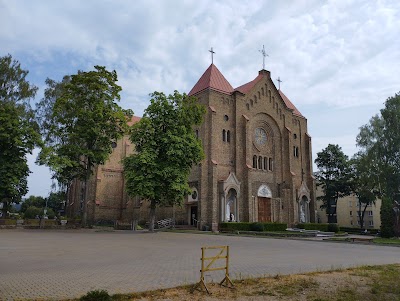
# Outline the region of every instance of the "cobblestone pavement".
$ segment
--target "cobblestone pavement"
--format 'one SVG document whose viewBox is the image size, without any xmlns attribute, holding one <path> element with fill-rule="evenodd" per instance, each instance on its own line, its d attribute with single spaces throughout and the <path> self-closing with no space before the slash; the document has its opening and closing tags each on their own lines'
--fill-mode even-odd
<svg viewBox="0 0 400 301">
<path fill-rule="evenodd" d="M 93 289 L 104 289 L 113 294 L 164 288 L 194 283 L 199 280 L 201 246 L 229 245 L 231 258 L 230 274 L 234 278 L 307 272 L 369 264 L 377 264 L 400 263 L 400 248 L 367 244 L 350 244 L 297 240 L 180 233 L 157 233 L 122 231 L 108 232 L 99 232 L 84 230 L 66 230 L 62 231 L 40 230 L 0 230 L 0 300 L 56 299 L 78 297 Z M 206 276 L 207 281 L 218 281 L 223 278 L 217 271 Z"/>
</svg>

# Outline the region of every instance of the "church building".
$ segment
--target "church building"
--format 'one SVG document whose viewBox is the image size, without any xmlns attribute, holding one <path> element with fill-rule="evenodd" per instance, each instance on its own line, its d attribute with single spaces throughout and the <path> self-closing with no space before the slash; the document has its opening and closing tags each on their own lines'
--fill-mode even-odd
<svg viewBox="0 0 400 301">
<path fill-rule="evenodd" d="M 243 222 L 283 222 L 289 225 L 315 221 L 315 185 L 312 173 L 311 138 L 307 130 L 307 120 L 281 90 L 274 85 L 269 71 L 263 69 L 249 82 L 234 88 L 212 62 L 188 94 L 197 98 L 207 109 L 202 125 L 194 130 L 197 136 L 202 142 L 205 158 L 199 165 L 193 167 L 188 180 L 193 193 L 187 197 L 182 207 L 174 207 L 156 208 L 156 219 L 173 218 L 179 223 L 194 225 L 200 229 L 209 228 L 216 231 L 220 222 L 238 221 Z M 134 151 L 134 147 L 126 136 L 116 143 L 114 150 L 107 162 L 96 168 L 94 175 L 88 184 L 87 211 L 89 222 L 102 219 L 127 221 L 148 219 L 149 209 L 148 202 L 127 196 L 124 186 L 122 159 Z M 74 182 L 70 189 L 67 211 L 69 216 L 77 215 L 82 207 L 81 199 L 84 188 L 82 183 Z M 132 122 L 136 122 L 141 118 L 133 117 Z"/>
</svg>

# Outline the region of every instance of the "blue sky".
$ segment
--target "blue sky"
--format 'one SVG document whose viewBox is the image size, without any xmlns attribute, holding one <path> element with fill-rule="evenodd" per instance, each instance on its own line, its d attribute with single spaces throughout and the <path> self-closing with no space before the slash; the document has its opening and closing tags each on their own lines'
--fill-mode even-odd
<svg viewBox="0 0 400 301">
<path fill-rule="evenodd" d="M 40 88 L 35 101 L 42 97 L 47 77 L 57 80 L 78 70 L 92 70 L 94 65 L 103 65 L 118 72 L 119 84 L 123 87 L 121 107 L 134 109 L 135 115 L 141 116 L 149 101 L 148 94 L 156 90 L 168 93 L 176 90 L 187 93 L 210 64 L 210 46 L 215 50 L 214 63 L 234 87 L 254 79 L 262 66 L 262 57 L 259 51 L 264 44 L 267 53 L 266 66 L 276 83 L 278 76 L 282 79 L 281 89 L 308 120 L 308 130 L 313 139 L 313 157 L 330 143 L 339 144 L 350 157 L 356 152 L 355 139 L 360 127 L 382 108 L 386 99 L 400 90 L 400 1 L 388 1 L 300 1 L 193 1 L 122 1 L 79 0 L 57 1 L 0 0 L 0 57 L 10 53 L 29 73 L 28 80 Z M 32 174 L 29 178 L 30 195 L 48 195 L 51 183 L 48 169 L 34 165 L 37 149 L 29 159 Z"/>
</svg>

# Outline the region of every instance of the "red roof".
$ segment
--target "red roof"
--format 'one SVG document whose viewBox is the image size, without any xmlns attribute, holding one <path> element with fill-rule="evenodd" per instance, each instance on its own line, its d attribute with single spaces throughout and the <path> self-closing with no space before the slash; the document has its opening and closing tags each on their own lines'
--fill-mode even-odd
<svg viewBox="0 0 400 301">
<path fill-rule="evenodd" d="M 234 90 L 230 83 L 226 79 L 214 64 L 211 64 L 188 94 L 190 96 L 198 93 L 208 88 L 227 94 L 231 94 Z"/>
<path fill-rule="evenodd" d="M 295 106 L 286 96 L 281 90 L 279 90 L 279 94 L 280 94 L 282 98 L 285 103 L 285 104 L 288 108 L 293 110 L 293 114 L 299 116 L 303 117 L 303 116 L 298 110 Z"/>
<path fill-rule="evenodd" d="M 260 73 L 254 80 L 247 83 L 235 89 L 235 91 L 238 91 L 244 94 L 248 93 L 257 83 L 257 82 L 263 78 L 263 74 Z"/>
<path fill-rule="evenodd" d="M 140 121 L 141 117 L 133 116 L 132 117 L 130 121 L 128 121 L 128 125 L 130 126 Z"/>
</svg>

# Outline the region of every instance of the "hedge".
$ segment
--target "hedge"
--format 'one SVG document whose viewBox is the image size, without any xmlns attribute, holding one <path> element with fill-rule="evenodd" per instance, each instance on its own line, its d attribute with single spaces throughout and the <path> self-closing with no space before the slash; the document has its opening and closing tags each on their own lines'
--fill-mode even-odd
<svg viewBox="0 0 400 301">
<path fill-rule="evenodd" d="M 239 222 L 227 222 L 225 223 L 220 223 L 219 227 L 221 231 L 222 230 L 243 231 L 285 231 L 287 228 L 287 224 L 283 223 L 261 223 Z"/>
<path fill-rule="evenodd" d="M 358 227 L 340 227 L 340 230 L 344 232 L 355 234 L 359 234 L 365 230 Z M 370 234 L 376 234 L 381 230 L 377 229 L 367 229 L 369 235 Z"/>
<path fill-rule="evenodd" d="M 317 230 L 325 232 L 339 232 L 340 230 L 339 226 L 337 224 L 319 223 L 302 223 L 297 225 L 297 228 L 307 230 Z"/>
</svg>

